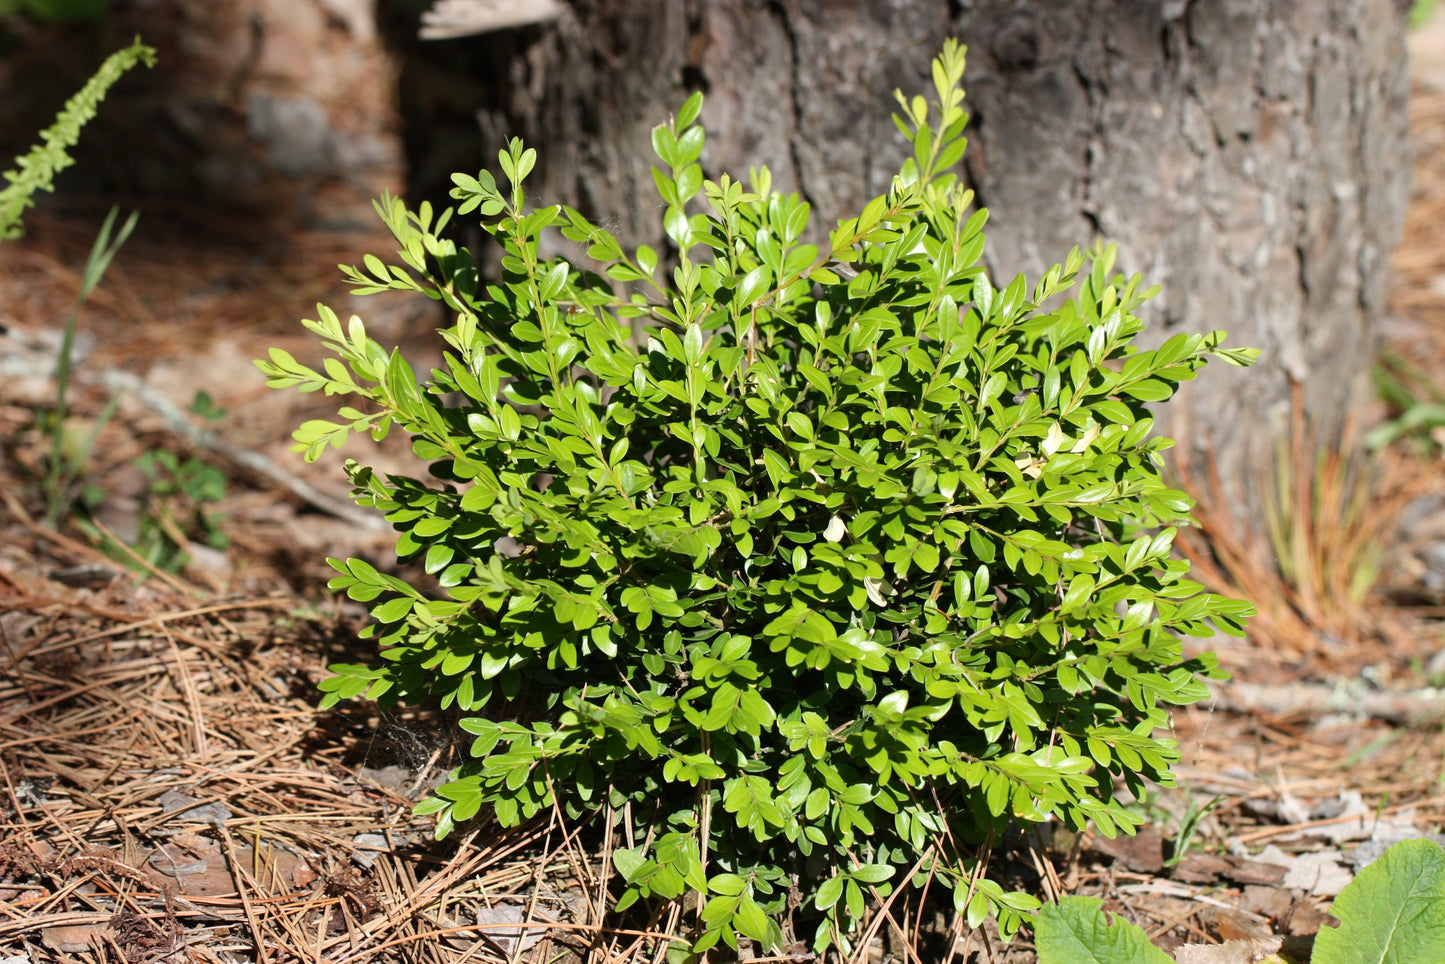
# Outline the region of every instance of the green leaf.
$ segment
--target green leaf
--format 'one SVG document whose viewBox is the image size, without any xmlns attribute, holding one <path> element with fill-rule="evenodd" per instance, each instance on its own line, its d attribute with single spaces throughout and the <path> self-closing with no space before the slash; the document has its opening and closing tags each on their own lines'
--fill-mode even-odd
<svg viewBox="0 0 1445 964">
<path fill-rule="evenodd" d="M 653 128 L 651 140 L 654 151 L 660 160 L 670 167 L 676 167 L 678 155 L 676 138 L 665 126 L 659 125 Z"/>
<path fill-rule="evenodd" d="M 1059 904 L 1046 903 L 1039 909 L 1035 934 L 1035 942 L 1040 964 L 1170 964 L 1171 959 L 1162 951 L 1152 945 L 1143 931 L 1134 924 L 1116 918 L 1111 924 L 1102 910 L 1103 900 L 1087 897 L 1065 897 Z"/>
<path fill-rule="evenodd" d="M 753 900 L 745 897 L 739 904 L 735 920 L 738 931 L 752 940 L 764 945 L 769 936 L 768 919 L 761 907 Z"/>
<path fill-rule="evenodd" d="M 612 863 L 627 881 L 633 881 L 638 871 L 646 862 L 645 854 L 639 850 L 632 850 L 624 848 L 615 848 L 611 854 Z"/>
<path fill-rule="evenodd" d="M 760 266 L 746 273 L 739 283 L 732 302 L 739 307 L 749 306 L 771 287 L 771 273 L 767 267 Z"/>
<path fill-rule="evenodd" d="M 701 328 L 697 325 L 690 325 L 685 333 L 683 341 L 684 353 L 684 360 L 691 366 L 696 366 L 703 356 L 703 340 Z"/>
<path fill-rule="evenodd" d="M 1121 391 L 1129 396 L 1145 401 L 1163 401 L 1173 396 L 1174 388 L 1166 382 L 1156 379 L 1147 379 L 1122 386 Z"/>
<path fill-rule="evenodd" d="M 820 910 L 827 910 L 836 905 L 843 895 L 844 885 L 844 878 L 835 876 L 827 879 L 819 885 L 814 898 L 814 904 Z"/>
<path fill-rule="evenodd" d="M 539 289 L 540 298 L 545 302 L 553 300 L 566 284 L 569 268 L 566 262 L 560 261 L 542 277 Z"/>
<path fill-rule="evenodd" d="M 888 864 L 864 864 L 851 872 L 851 877 L 875 885 L 883 883 L 890 879 L 894 873 L 894 868 Z"/>
<path fill-rule="evenodd" d="M 1236 367 L 1250 367 L 1258 361 L 1262 354 L 1261 349 L 1249 347 L 1223 349 L 1219 348 L 1214 349 L 1212 354 L 1229 364 Z"/>
<path fill-rule="evenodd" d="M 688 218 L 680 205 L 669 205 L 664 216 L 664 229 L 670 239 L 681 248 L 685 248 L 690 245 L 691 233 L 691 226 Z M 639 277 L 629 267 L 629 271 L 633 278 Z M 626 266 L 614 265 L 613 269 Z"/>
<path fill-rule="evenodd" d="M 676 117 L 676 124 L 679 129 L 687 128 L 694 123 L 701 111 L 704 101 L 703 95 L 700 91 L 692 93 L 679 110 Z"/>
<path fill-rule="evenodd" d="M 677 155 L 675 167 L 684 167 L 697 160 L 701 154 L 705 138 L 705 133 L 702 127 L 691 127 L 682 133 L 677 140 Z"/>
<path fill-rule="evenodd" d="M 1435 841 L 1421 839 L 1400 841 L 1389 848 L 1384 855 L 1364 869 L 1337 897 L 1330 912 L 1341 922 L 1338 928 L 1322 927 L 1317 936 L 1311 961 L 1317 964 L 1423 964 L 1445 960 L 1445 852 Z"/>
</svg>

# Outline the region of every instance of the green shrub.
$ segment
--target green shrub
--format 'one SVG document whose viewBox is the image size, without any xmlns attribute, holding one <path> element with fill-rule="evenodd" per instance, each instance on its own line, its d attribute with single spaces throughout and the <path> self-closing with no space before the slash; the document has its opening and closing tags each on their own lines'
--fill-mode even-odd
<svg viewBox="0 0 1445 964">
<path fill-rule="evenodd" d="M 379 663 L 333 666 L 323 705 L 355 697 L 456 708 L 470 755 L 420 810 L 437 814 L 439 836 L 484 811 L 510 826 L 552 809 L 607 823 L 634 846 L 610 855 L 625 881 L 616 906 L 699 897 L 693 950 L 743 938 L 775 947 L 784 913 L 816 924 L 815 947 L 846 947 L 871 894 L 942 879 L 971 925 L 993 913 L 1008 933 L 1038 904 L 985 876 L 987 847 L 1014 821 L 1092 822 L 1108 836 L 1137 823 L 1113 794 L 1114 776 L 1142 794 L 1145 779 L 1167 784 L 1176 753 L 1165 707 L 1206 697 L 1201 677 L 1221 677 L 1212 657 L 1184 659 L 1178 636 L 1240 631 L 1248 606 L 1203 592 L 1169 550 L 1190 502 L 1161 483 L 1147 403 L 1162 402 L 1212 354 L 1243 364 L 1252 354 L 1218 348 L 1224 334 L 1176 335 L 1155 351 L 1133 351 L 1141 282 L 1110 277 L 1113 251 L 1073 252 L 1029 291 L 1022 277 L 996 288 L 980 266 L 985 216 L 948 171 L 963 155 L 962 48 L 950 43 L 934 65 L 938 104 L 899 97 L 912 152 L 888 193 L 834 229 L 822 249 L 804 240 L 809 205 L 771 190 L 769 173 L 704 181 L 698 95 L 652 137 L 663 167 L 653 169 L 678 267 L 667 273 L 650 247 L 626 252 L 613 236 L 568 207 L 525 208 L 523 184 L 536 155 L 516 140 L 499 157 L 507 189 L 486 173 L 454 176 L 454 196 L 504 248 L 499 283 L 483 282 L 474 256 L 441 236 L 451 215 L 385 198 L 377 208 L 400 244 L 399 262 L 343 269 L 358 291 L 418 290 L 455 311 L 443 367 L 420 379 L 406 359 L 324 307 L 308 325 L 337 356 L 315 371 L 277 348 L 259 365 L 271 385 L 367 399 L 297 430 L 297 449 L 313 460 L 354 432 L 405 429 L 430 478 L 384 477 L 348 461 L 359 502 L 381 510 L 398 531 L 397 557 L 421 562 L 445 591 L 438 599 L 359 560 L 335 561 L 334 587 L 372 605 Z M 541 257 L 539 238 L 553 227 L 580 248 L 574 261 Z M 1040 307 L 1083 279 L 1076 298 Z"/>
</svg>

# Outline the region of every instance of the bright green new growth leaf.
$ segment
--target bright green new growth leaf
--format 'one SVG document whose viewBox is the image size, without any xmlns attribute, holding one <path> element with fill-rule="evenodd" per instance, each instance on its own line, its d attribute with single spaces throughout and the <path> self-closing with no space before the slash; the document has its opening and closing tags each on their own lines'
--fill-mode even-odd
<svg viewBox="0 0 1445 964">
<path fill-rule="evenodd" d="M 981 265 L 986 217 L 948 170 L 963 153 L 962 48 L 950 42 L 934 64 L 935 102 L 899 97 L 911 152 L 889 190 L 820 239 L 809 236 L 809 204 L 773 191 L 768 170 L 704 179 L 700 96 L 654 133 L 654 177 L 673 251 L 628 250 L 609 232 L 570 207 L 527 208 L 524 181 L 538 157 L 516 139 L 498 157 L 505 186 L 491 172 L 453 176 L 458 214 L 475 214 L 503 250 L 497 279 L 441 232 L 453 215 L 383 197 L 376 208 L 398 241 L 397 257 L 342 269 L 358 292 L 419 291 L 453 312 L 441 365 L 425 373 L 325 307 L 307 325 L 334 356 L 315 368 L 278 349 L 258 364 L 271 385 L 346 397 L 336 419 L 312 419 L 296 431 L 296 448 L 312 460 L 357 432 L 406 431 L 425 477 L 385 476 L 348 462 L 358 502 L 382 511 L 398 533 L 397 557 L 422 564 L 442 589 L 433 598 L 360 561 L 336 561 L 332 587 L 370 605 L 379 661 L 334 667 L 325 702 L 359 697 L 455 708 L 470 753 L 421 811 L 438 815 L 438 837 L 479 813 L 510 826 L 558 810 L 639 843 L 616 855 L 618 910 L 678 900 L 697 936 L 694 951 L 746 941 L 777 948 L 781 914 L 845 953 L 870 902 L 928 881 L 952 889 L 956 911 L 973 925 L 992 915 L 1010 935 L 1039 904 L 988 879 L 979 857 L 1012 824 L 1053 819 L 1113 836 L 1139 823 L 1113 792 L 1117 778 L 1140 796 L 1178 760 L 1167 709 L 1207 697 L 1203 679 L 1222 677 L 1212 656 L 1185 657 L 1180 637 L 1242 632 L 1248 605 L 1204 592 L 1170 550 L 1191 503 L 1162 482 L 1150 411 L 1214 355 L 1245 363 L 1249 353 L 1220 348 L 1224 332 L 1175 336 L 1153 351 L 1136 348 L 1143 282 L 1113 273 L 1114 250 L 1074 251 L 1035 284 L 990 279 Z"/>
<path fill-rule="evenodd" d="M 1117 917 L 1111 922 L 1102 910 L 1103 900 L 1087 897 L 1066 897 L 1058 903 L 1046 903 L 1039 909 L 1035 930 L 1035 942 L 1040 964 L 1170 964 L 1172 958 L 1150 943 L 1144 931 L 1134 924 Z"/>
<path fill-rule="evenodd" d="M 1311 959 L 1316 964 L 1431 964 L 1445 960 L 1445 851 L 1434 841 L 1422 839 L 1401 841 L 1363 870 L 1337 897 L 1330 912 L 1341 922 L 1337 928 L 1320 928 Z"/>
</svg>

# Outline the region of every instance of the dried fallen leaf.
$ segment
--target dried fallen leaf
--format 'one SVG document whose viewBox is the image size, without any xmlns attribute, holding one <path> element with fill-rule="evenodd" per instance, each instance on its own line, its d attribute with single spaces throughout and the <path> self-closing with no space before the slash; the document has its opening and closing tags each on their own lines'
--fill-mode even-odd
<svg viewBox="0 0 1445 964">
<path fill-rule="evenodd" d="M 530 919 L 534 926 L 521 926 L 529 920 L 524 908 L 516 904 L 500 903 L 476 911 L 476 924 L 486 927 L 482 935 L 511 959 L 525 952 L 542 940 L 547 928 L 534 925 L 539 919 L 546 919 L 543 915 L 534 913 Z M 517 924 L 517 927 L 487 926 L 487 925 Z"/>
<path fill-rule="evenodd" d="M 1266 942 L 1276 939 L 1267 921 L 1257 915 L 1236 908 L 1211 906 L 1206 913 L 1206 919 L 1210 921 L 1220 937 L 1227 943 L 1240 942 Z"/>
<path fill-rule="evenodd" d="M 92 950 L 101 941 L 100 933 L 104 925 L 98 923 L 92 924 L 58 925 L 42 928 L 41 938 L 45 945 L 56 952 L 66 954 L 81 953 Z"/>
<path fill-rule="evenodd" d="M 1251 885 L 1243 887 L 1241 909 L 1273 921 L 1281 921 L 1297 906 L 1296 896 L 1291 892 L 1276 886 Z"/>
<path fill-rule="evenodd" d="M 1090 850 L 1113 858 L 1121 869 L 1148 874 L 1158 873 L 1164 867 L 1163 840 L 1159 832 L 1145 827 L 1133 836 L 1120 835 L 1112 839 L 1096 835 L 1089 846 Z"/>
<path fill-rule="evenodd" d="M 1187 857 L 1174 869 L 1173 878 L 1180 881 L 1197 884 L 1209 884 L 1224 880 L 1242 884 L 1277 884 L 1285 880 L 1289 866 L 1282 861 L 1274 858 L 1252 860 L 1223 855 L 1197 853 Z"/>
<path fill-rule="evenodd" d="M 1321 897 L 1334 897 L 1349 883 L 1353 876 L 1350 870 L 1344 866 L 1345 856 L 1338 851 L 1329 850 L 1311 853 L 1288 854 L 1271 845 L 1261 853 L 1260 859 L 1286 868 L 1287 872 L 1280 883 L 1286 888 Z"/>
<path fill-rule="evenodd" d="M 158 801 L 163 811 L 172 815 L 172 819 L 179 821 L 207 823 L 218 827 L 233 816 L 232 812 L 221 803 L 214 801 L 207 803 L 172 789 L 165 792 Z"/>
<path fill-rule="evenodd" d="M 1295 964 L 1291 959 L 1281 956 L 1282 939 L 1277 936 L 1264 939 L 1252 939 L 1231 940 L 1219 945 L 1207 945 L 1193 944 L 1180 946 L 1175 953 L 1176 964 Z"/>
<path fill-rule="evenodd" d="M 158 882 L 169 878 L 179 885 L 179 893 L 185 896 L 221 897 L 236 894 L 235 878 L 220 841 L 196 834 L 178 834 L 147 857 L 143 868 Z M 300 853 L 281 843 L 263 842 L 259 858 L 250 844 L 236 844 L 235 857 L 245 872 L 254 876 L 258 885 L 265 889 L 270 885 L 282 888 L 303 887 L 315 881 L 317 875 Z"/>
</svg>

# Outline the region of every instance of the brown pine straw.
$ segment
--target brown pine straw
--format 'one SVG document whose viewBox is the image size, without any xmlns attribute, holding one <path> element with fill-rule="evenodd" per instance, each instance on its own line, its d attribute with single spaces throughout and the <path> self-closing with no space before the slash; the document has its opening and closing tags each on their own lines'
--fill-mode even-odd
<svg viewBox="0 0 1445 964">
<path fill-rule="evenodd" d="M 677 938 L 655 930 L 609 931 L 575 914 L 560 898 L 596 887 L 595 864 L 553 817 L 507 833 L 487 825 L 441 846 L 430 843 L 431 820 L 410 814 L 411 801 L 356 776 L 379 721 L 355 709 L 320 715 L 314 708 L 325 639 L 346 628 L 295 612 L 305 601 L 284 596 L 209 600 L 197 606 L 163 585 L 114 584 L 102 590 L 74 590 L 23 571 L 15 558 L 16 543 L 0 542 L 0 584 L 25 590 L 0 596 L 0 872 L 0 956 L 18 955 L 62 941 L 69 961 L 178 960 L 289 962 L 492 961 L 501 947 L 484 935 L 545 929 L 545 936 L 520 959 L 542 961 L 601 937 L 664 943 Z M 194 895 L 147 862 L 158 846 L 192 840 L 215 887 Z M 169 789 L 228 808 L 232 816 L 212 827 L 163 811 L 158 799 Z M 361 833 L 380 834 L 393 844 L 366 870 L 353 863 L 354 839 Z M 484 911 L 498 901 L 524 904 L 529 918 L 521 924 L 488 922 Z M 592 916 L 601 893 L 573 902 Z M 412 726 L 441 728 L 443 720 L 415 716 Z"/>
<path fill-rule="evenodd" d="M 1354 420 L 1349 418 L 1334 443 L 1320 437 L 1304 415 L 1301 386 L 1293 385 L 1290 435 L 1277 449 L 1273 470 L 1260 470 L 1252 481 L 1264 511 L 1267 534 L 1262 536 L 1239 517 L 1220 477 L 1212 449 L 1204 447 L 1205 479 L 1195 478 L 1185 458 L 1174 459 L 1170 467 L 1178 486 L 1196 498 L 1196 527 L 1181 529 L 1175 546 L 1191 563 L 1193 576 L 1213 591 L 1249 600 L 1259 612 L 1249 623 L 1249 637 L 1263 644 L 1267 654 L 1294 660 L 1312 654 L 1322 666 L 1356 663 L 1363 648 L 1382 639 L 1402 646 L 1402 654 L 1419 648 L 1395 617 L 1370 596 L 1382 553 L 1404 509 L 1430 480 L 1391 451 L 1367 455 L 1359 445 Z"/>
</svg>

